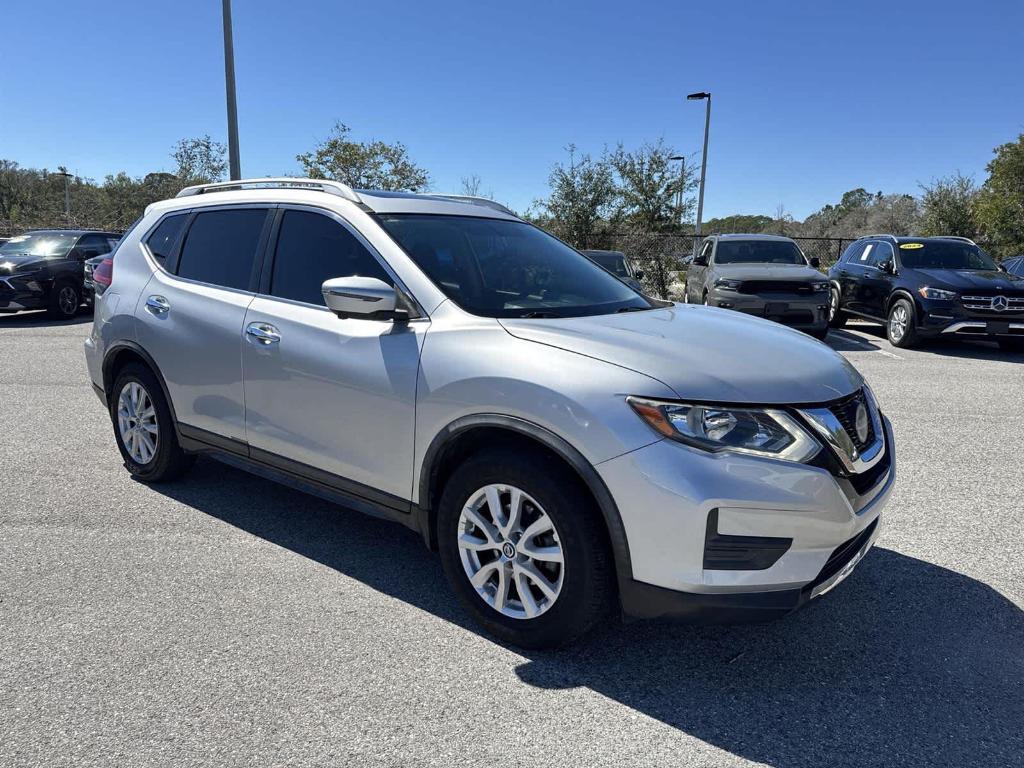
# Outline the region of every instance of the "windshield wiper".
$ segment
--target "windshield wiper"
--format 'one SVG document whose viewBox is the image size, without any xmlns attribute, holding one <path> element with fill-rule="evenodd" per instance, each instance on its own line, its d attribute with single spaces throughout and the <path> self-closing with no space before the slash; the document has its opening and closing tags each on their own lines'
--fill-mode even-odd
<svg viewBox="0 0 1024 768">
<path fill-rule="evenodd" d="M 563 315 L 547 310 L 537 310 L 536 311 L 526 312 L 518 317 L 528 319 L 545 318 L 561 318 Z"/>
<path fill-rule="evenodd" d="M 616 310 L 616 313 L 623 313 L 627 312 L 644 311 L 652 308 L 651 307 L 629 306 L 625 306 L 627 307 L 622 307 Z"/>
</svg>

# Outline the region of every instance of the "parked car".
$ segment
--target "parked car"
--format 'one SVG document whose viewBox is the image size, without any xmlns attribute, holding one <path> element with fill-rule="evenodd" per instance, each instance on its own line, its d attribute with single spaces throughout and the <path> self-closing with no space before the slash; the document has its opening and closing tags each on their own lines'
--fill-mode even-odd
<svg viewBox="0 0 1024 768">
<path fill-rule="evenodd" d="M 1010 274 L 1024 277 L 1024 255 L 1008 259 L 1002 262 L 1002 269 Z"/>
<path fill-rule="evenodd" d="M 872 235 L 855 240 L 845 251 L 830 271 L 830 325 L 841 327 L 850 315 L 884 323 L 889 342 L 898 347 L 910 347 L 926 338 L 985 338 L 997 341 L 1002 347 L 1016 350 L 1024 348 L 1024 278 L 1002 271 L 990 257 L 969 239 L 954 237 L 897 237 L 890 235 Z"/>
<path fill-rule="evenodd" d="M 355 191 L 338 182 L 266 178 L 186 188 L 175 199 L 154 204 L 118 245 L 85 347 L 89 375 L 110 420 L 125 467 L 136 479 L 155 483 L 181 476 L 202 451 L 410 527 L 437 550 L 454 593 L 472 616 L 502 640 L 530 647 L 558 645 L 579 637 L 617 606 L 628 616 L 726 620 L 778 618 L 825 593 L 847 576 L 873 543 L 895 476 L 892 430 L 861 375 L 834 350 L 788 330 L 738 313 L 645 298 L 571 248 L 498 205 L 403 193 Z"/>
<path fill-rule="evenodd" d="M 585 250 L 581 252 L 596 263 L 616 276 L 639 293 L 644 293 L 644 289 L 639 281 L 643 276 L 643 272 L 636 271 L 624 253 L 610 250 Z"/>
<path fill-rule="evenodd" d="M 94 272 L 98 268 L 108 259 L 120 240 L 117 236 L 108 238 L 110 247 L 110 251 L 98 256 L 87 259 L 84 263 L 83 300 L 86 306 L 91 308 L 94 303 L 94 297 L 98 289 L 101 290 L 105 287 L 101 282 L 98 287 L 94 279 Z"/>
<path fill-rule="evenodd" d="M 706 237 L 699 253 L 692 261 L 687 272 L 685 300 L 738 311 L 772 320 L 795 328 L 823 340 L 828 332 L 828 280 L 818 269 L 820 264 L 817 258 L 808 260 L 794 241 L 782 236 L 755 234 L 725 234 Z"/>
<path fill-rule="evenodd" d="M 111 238 L 116 242 L 117 234 L 82 230 L 37 230 L 13 237 L 0 247 L 0 312 L 8 313 L 31 309 L 46 309 L 52 318 L 65 319 L 75 316 L 83 302 L 84 284 L 84 272 L 83 261 L 111 251 Z"/>
</svg>

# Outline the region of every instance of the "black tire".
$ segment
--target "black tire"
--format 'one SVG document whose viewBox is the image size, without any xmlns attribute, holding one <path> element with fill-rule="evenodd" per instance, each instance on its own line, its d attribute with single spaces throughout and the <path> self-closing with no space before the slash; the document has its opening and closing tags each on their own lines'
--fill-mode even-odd
<svg viewBox="0 0 1024 768">
<path fill-rule="evenodd" d="M 600 512 L 575 475 L 556 460 L 539 452 L 532 454 L 519 447 L 497 448 L 476 454 L 458 467 L 446 483 L 439 505 L 437 532 L 442 565 L 454 592 L 464 607 L 487 631 L 503 641 L 525 648 L 550 648 L 566 645 L 588 632 L 609 610 L 615 595 L 614 567 Z M 554 524 L 564 559 L 561 590 L 549 608 L 534 618 L 515 618 L 504 615 L 484 600 L 470 582 L 462 561 L 458 544 L 460 514 L 475 492 L 491 484 L 508 484 L 522 490 L 536 501 Z"/>
<path fill-rule="evenodd" d="M 898 298 L 890 307 L 885 327 L 887 338 L 892 345 L 899 348 L 909 348 L 915 346 L 919 340 L 916 325 L 916 314 L 913 303 L 905 298 Z M 894 318 L 901 312 L 905 313 L 905 324 L 902 334 L 897 333 L 894 327 Z"/>
<path fill-rule="evenodd" d="M 829 314 L 829 320 L 828 324 L 830 328 L 842 328 L 846 323 L 848 319 L 848 315 L 839 308 L 840 294 L 839 289 L 834 286 L 830 287 L 830 299 L 828 312 Z"/>
<path fill-rule="evenodd" d="M 118 372 L 110 395 L 109 410 L 117 445 L 123 459 L 125 468 L 136 478 L 148 483 L 156 483 L 176 479 L 189 470 L 195 462 L 195 455 L 184 452 L 178 442 L 174 423 L 160 384 L 155 375 L 148 367 L 138 363 L 129 363 Z M 132 458 L 123 440 L 118 422 L 118 406 L 120 394 L 132 381 L 141 385 L 152 402 L 158 429 L 155 452 L 149 461 L 141 463 Z"/>
<path fill-rule="evenodd" d="M 999 339 L 998 343 L 1001 350 L 1009 352 L 1024 352 L 1024 338 L 1006 338 L 1004 339 Z"/>
<path fill-rule="evenodd" d="M 808 332 L 808 334 L 819 340 L 824 341 L 826 340 L 829 332 L 829 327 L 826 326 L 824 329 L 816 329 Z"/>
<path fill-rule="evenodd" d="M 47 312 L 49 317 L 56 319 L 65 320 L 73 318 L 77 313 L 82 303 L 82 290 L 71 281 L 63 280 L 55 282 L 51 288 L 48 299 Z"/>
</svg>

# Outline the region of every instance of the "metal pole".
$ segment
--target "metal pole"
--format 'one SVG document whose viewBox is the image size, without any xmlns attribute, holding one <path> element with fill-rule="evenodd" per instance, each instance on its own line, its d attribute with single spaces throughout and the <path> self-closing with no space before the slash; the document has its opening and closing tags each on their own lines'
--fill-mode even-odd
<svg viewBox="0 0 1024 768">
<path fill-rule="evenodd" d="M 698 207 L 696 221 L 694 244 L 694 255 L 696 254 L 697 246 L 700 239 L 701 231 L 703 206 L 706 172 L 709 134 L 711 103 L 711 94 L 707 93 L 706 114 L 704 136 L 702 161 L 699 188 Z"/>
<path fill-rule="evenodd" d="M 66 223 L 70 226 L 70 179 L 72 175 L 67 170 L 64 166 L 59 166 L 59 175 L 64 176 L 65 196 L 65 215 Z"/>
<path fill-rule="evenodd" d="M 237 111 L 234 64 L 232 25 L 230 0 L 222 0 L 224 47 L 227 109 L 228 129 L 229 171 L 231 180 L 241 180 L 238 138 Z"/>
</svg>

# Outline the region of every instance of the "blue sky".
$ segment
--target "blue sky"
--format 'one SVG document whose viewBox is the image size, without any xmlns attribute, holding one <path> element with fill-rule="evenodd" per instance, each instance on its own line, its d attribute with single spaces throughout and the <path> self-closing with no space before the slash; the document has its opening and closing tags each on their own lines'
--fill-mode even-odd
<svg viewBox="0 0 1024 768">
<path fill-rule="evenodd" d="M 234 0 L 242 171 L 249 176 L 298 172 L 295 156 L 326 136 L 336 119 L 350 124 L 354 137 L 404 141 L 414 159 L 430 171 L 435 191 L 458 191 L 461 177 L 478 174 L 485 190 L 520 210 L 546 192 L 548 171 L 570 142 L 594 154 L 622 140 L 629 147 L 661 137 L 685 154 L 699 152 L 703 125 L 703 105 L 682 100 L 687 91 L 710 90 L 714 95 L 705 217 L 739 213 L 773 213 L 780 203 L 800 219 L 852 188 L 917 193 L 919 184 L 959 169 L 981 181 L 993 147 L 1024 132 L 1024 65 L 1020 50 L 1024 2 L 708 2 L 463 2 L 357 2 Z M 0 156 L 34 167 L 63 165 L 94 178 L 122 169 L 136 175 L 170 167 L 169 149 L 179 138 L 205 134 L 226 138 L 219 0 L 70 2 L 3 0 L 4 34 L 0 72 Z"/>
</svg>

